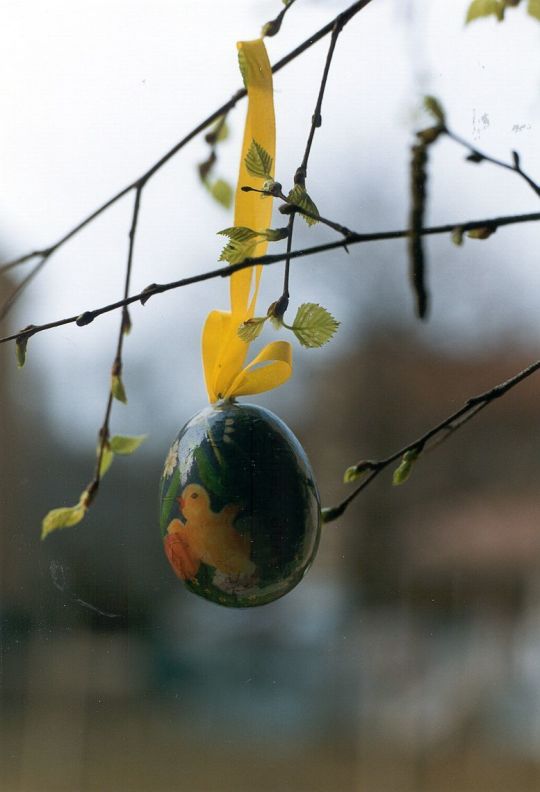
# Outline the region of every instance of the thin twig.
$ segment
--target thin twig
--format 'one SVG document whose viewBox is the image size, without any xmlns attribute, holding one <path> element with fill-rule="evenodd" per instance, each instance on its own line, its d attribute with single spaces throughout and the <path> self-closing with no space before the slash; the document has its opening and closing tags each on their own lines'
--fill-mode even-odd
<svg viewBox="0 0 540 792">
<path fill-rule="evenodd" d="M 44 266 L 47 260 L 48 256 L 43 256 L 11 292 L 0 307 L 0 320 L 4 319 L 7 314 L 20 295 L 31 282 L 38 274 Z"/>
<path fill-rule="evenodd" d="M 294 183 L 304 188 L 307 175 L 308 162 L 316 129 L 322 125 L 321 110 L 329 72 L 337 40 L 345 23 L 339 15 L 335 21 L 333 26 L 330 43 L 326 58 L 314 112 L 312 116 L 310 128 L 302 161 L 295 174 Z M 289 305 L 289 286 L 291 253 L 294 228 L 294 212 L 289 218 L 287 233 L 287 244 L 282 295 L 274 305 L 273 314 L 282 319 Z M 348 237 L 349 231 L 342 226 L 296 206 L 297 210 L 303 211 L 304 215 L 329 226 Z M 294 210 L 295 206 L 280 190 L 278 197 L 286 203 L 287 207 L 281 207 L 280 211 L 285 213 L 285 209 Z"/>
<path fill-rule="evenodd" d="M 321 80 L 318 96 L 314 112 L 312 116 L 311 125 L 302 162 L 295 175 L 295 183 L 304 186 L 307 175 L 308 162 L 316 129 L 322 126 L 322 119 L 321 110 L 329 72 L 337 40 L 343 28 L 345 22 L 340 14 L 336 19 L 333 26 L 330 43 Z"/>
<path fill-rule="evenodd" d="M 281 184 L 277 182 L 273 182 L 268 189 L 259 189 L 247 185 L 240 187 L 243 192 L 256 192 L 266 196 L 270 195 L 283 201 L 283 205 L 279 208 L 280 214 L 290 215 L 293 213 L 299 213 L 313 220 L 329 227 L 348 238 L 350 236 L 355 234 L 350 229 L 337 222 L 322 216 L 317 212 L 313 212 L 289 199 L 281 190 Z"/>
<path fill-rule="evenodd" d="M 96 462 L 94 477 L 88 489 L 89 504 L 93 500 L 98 490 L 101 478 L 101 469 L 104 454 L 109 442 L 110 431 L 109 427 L 113 401 L 113 391 L 110 385 L 108 394 L 103 422 L 99 431 L 100 444 Z M 135 239 L 138 222 L 143 184 L 136 189 L 129 238 L 128 254 L 124 284 L 124 300 L 128 299 L 131 277 Z M 124 305 L 117 339 L 115 355 L 112 367 L 112 375 L 120 376 L 123 364 L 122 357 L 123 346 L 126 330 L 130 323 L 126 305 Z"/>
<path fill-rule="evenodd" d="M 289 290 L 290 265 L 295 217 L 293 212 L 289 217 L 287 231 L 287 236 L 283 287 L 282 294 L 278 301 L 269 308 L 269 313 L 278 318 L 282 319 L 288 308 L 290 295 Z"/>
<path fill-rule="evenodd" d="M 540 369 L 540 359 L 507 380 L 476 396 L 469 398 L 461 408 L 414 440 L 382 460 L 366 460 L 359 462 L 356 466 L 359 472 L 370 471 L 368 476 L 362 482 L 350 495 L 337 505 L 323 510 L 323 516 L 324 522 L 330 522 L 341 516 L 356 497 L 385 469 L 395 461 L 402 458 L 407 452 L 414 452 L 420 454 L 437 446 L 442 440 L 438 439 L 428 447 L 429 441 L 441 434 L 443 440 L 460 428 L 469 420 L 474 417 L 483 409 Z"/>
<path fill-rule="evenodd" d="M 284 194 L 280 194 L 278 197 L 284 201 L 285 205 L 278 210 L 283 214 L 289 214 L 292 212 L 297 212 L 305 216 L 331 228 L 341 234 L 348 239 L 354 233 L 348 228 L 339 223 L 333 221 L 294 203 L 287 198 Z"/>
<path fill-rule="evenodd" d="M 141 292 L 113 303 L 72 316 L 40 325 L 34 325 L 7 336 L 0 338 L 0 344 L 26 337 L 27 338 L 44 331 L 69 324 L 85 325 L 90 323 L 99 316 L 140 301 L 144 303 L 155 295 L 220 277 L 227 278 L 236 272 L 257 265 L 268 266 L 289 259 L 291 260 L 346 247 L 350 245 L 371 242 L 407 238 L 411 233 L 410 228 L 402 230 L 375 232 L 362 234 L 355 232 L 345 239 L 310 247 L 303 248 L 289 253 L 269 254 L 259 257 L 247 258 L 238 264 L 228 265 L 196 275 L 190 276 L 164 284 L 150 284 Z M 540 222 L 540 212 L 520 215 L 504 216 L 479 220 L 454 223 L 424 228 L 421 234 L 430 235 L 449 233 L 458 228 L 464 232 L 480 228 L 489 228 L 494 230 L 500 227 L 528 222 Z"/>
<path fill-rule="evenodd" d="M 468 149 L 469 153 L 468 159 L 473 162 L 479 163 L 485 161 L 504 169 L 509 170 L 520 176 L 540 198 L 540 185 L 536 182 L 521 168 L 520 159 L 518 153 L 514 151 L 512 153 L 512 163 L 505 162 L 481 151 L 475 146 L 451 130 L 444 126 L 443 131 L 449 138 L 458 144 Z"/>
</svg>

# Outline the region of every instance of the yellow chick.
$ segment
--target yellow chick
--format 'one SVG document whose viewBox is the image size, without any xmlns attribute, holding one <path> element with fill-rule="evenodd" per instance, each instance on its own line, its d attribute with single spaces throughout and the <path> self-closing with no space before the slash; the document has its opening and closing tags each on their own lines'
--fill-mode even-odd
<svg viewBox="0 0 540 792">
<path fill-rule="evenodd" d="M 255 570 L 255 565 L 250 559 L 250 543 L 249 538 L 238 533 L 233 526 L 233 522 L 241 507 L 231 504 L 226 506 L 218 513 L 211 511 L 209 495 L 203 487 L 197 484 L 189 484 L 177 500 L 186 522 L 176 519 L 171 522 L 168 529 L 169 534 L 179 534 L 187 545 L 191 557 L 214 567 L 227 575 L 251 575 Z"/>
</svg>

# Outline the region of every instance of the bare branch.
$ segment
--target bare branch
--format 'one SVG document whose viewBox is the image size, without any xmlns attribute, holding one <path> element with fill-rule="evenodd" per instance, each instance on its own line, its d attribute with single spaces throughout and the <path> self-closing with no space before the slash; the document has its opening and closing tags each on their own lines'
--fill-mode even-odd
<svg viewBox="0 0 540 792">
<path fill-rule="evenodd" d="M 463 406 L 445 419 L 408 444 L 381 460 L 364 460 L 354 465 L 359 473 L 370 471 L 369 475 L 362 482 L 350 495 L 337 505 L 323 509 L 323 522 L 329 522 L 333 521 L 342 515 L 357 496 L 385 469 L 394 462 L 401 458 L 408 452 L 414 452 L 418 454 L 433 449 L 494 401 L 501 397 L 517 385 L 540 370 L 540 359 L 509 379 L 478 395 L 468 399 Z M 429 441 L 434 438 L 435 442 L 428 446 Z"/>
<path fill-rule="evenodd" d="M 324 67 L 315 108 L 311 121 L 311 124 L 302 161 L 295 174 L 294 180 L 295 184 L 305 187 L 309 157 L 316 129 L 322 125 L 322 118 L 321 113 L 323 100 L 330 68 L 337 41 L 345 23 L 340 16 L 334 22 L 330 43 Z M 288 307 L 289 301 L 290 258 L 294 228 L 294 214 L 291 214 L 288 221 L 287 252 L 285 262 L 283 288 L 282 295 L 274 305 L 275 315 L 279 318 L 283 317 Z M 305 215 L 311 217 L 339 230 L 332 222 L 315 217 L 309 212 L 304 211 Z M 279 197 L 291 207 L 295 207 L 281 192 Z"/>
<path fill-rule="evenodd" d="M 521 167 L 519 155 L 514 150 L 512 153 L 512 164 L 493 157 L 483 152 L 460 136 L 444 126 L 442 130 L 448 137 L 458 144 L 468 149 L 469 153 L 467 159 L 472 162 L 479 163 L 486 161 L 498 167 L 514 172 L 522 178 L 536 194 L 540 198 L 540 185 L 531 178 Z"/>
<path fill-rule="evenodd" d="M 151 284 L 139 293 L 107 305 L 72 316 L 40 325 L 32 325 L 11 335 L 0 338 L 0 344 L 26 337 L 57 327 L 69 324 L 84 326 L 91 323 L 96 317 L 140 301 L 143 304 L 154 295 L 221 277 L 230 277 L 233 273 L 255 265 L 271 265 L 288 259 L 295 259 L 326 252 L 355 244 L 403 238 L 407 238 L 411 233 L 410 228 L 401 230 L 364 233 L 351 232 L 346 239 L 279 254 L 267 254 L 261 257 L 247 258 L 238 264 L 228 265 L 209 271 L 164 284 Z M 463 232 L 475 229 L 488 227 L 493 229 L 514 224 L 540 221 L 540 212 L 527 214 L 506 216 L 454 223 L 424 228 L 421 234 L 430 235 L 450 233 L 459 227 Z"/>
<path fill-rule="evenodd" d="M 108 445 L 110 432 L 109 427 L 113 401 L 113 389 L 109 386 L 108 394 L 103 422 L 99 432 L 100 443 L 93 480 L 89 486 L 89 502 L 91 502 L 97 493 L 101 478 L 101 470 L 104 453 Z M 136 190 L 129 236 L 129 242 L 124 287 L 124 300 L 128 297 L 131 277 L 134 247 L 140 209 L 140 204 L 143 186 L 139 186 Z M 122 353 L 128 318 L 127 309 L 124 305 L 117 339 L 116 350 L 111 373 L 119 376 L 122 370 Z"/>
</svg>

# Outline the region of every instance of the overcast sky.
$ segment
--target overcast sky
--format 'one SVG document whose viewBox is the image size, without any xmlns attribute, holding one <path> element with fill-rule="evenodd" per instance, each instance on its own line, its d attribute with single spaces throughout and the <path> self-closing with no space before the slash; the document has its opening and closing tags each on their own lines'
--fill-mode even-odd
<svg viewBox="0 0 540 792">
<path fill-rule="evenodd" d="M 0 234 L 7 257 L 50 243 L 139 174 L 239 87 L 235 41 L 257 37 L 261 25 L 281 10 L 279 0 L 151 0 L 0 0 L 0 103 L 3 121 L 0 130 Z M 412 130 L 427 121 L 418 110 L 423 93 L 435 93 L 447 108 L 450 125 L 478 146 L 504 159 L 517 147 L 527 171 L 540 178 L 538 127 L 540 115 L 539 25 L 518 7 L 501 26 L 491 19 L 463 27 L 467 0 L 375 0 L 347 26 L 339 41 L 310 164 L 309 188 L 322 213 L 361 231 L 404 227 L 407 214 L 407 162 Z M 459 250 L 446 239 L 430 241 L 434 312 L 423 334 L 451 345 L 489 342 L 508 329 L 517 315 L 520 330 L 540 331 L 540 266 L 530 250 L 538 249 L 538 227 L 502 230 L 486 243 L 469 241 Z M 200 331 L 208 310 L 227 307 L 227 284 L 216 282 L 160 296 L 133 310 L 134 329 L 125 348 L 126 387 L 143 373 L 145 386 L 114 414 L 125 430 L 144 431 L 151 411 L 179 424 L 206 401 L 198 348 Z M 133 290 L 214 267 L 222 244 L 214 232 L 231 224 L 232 214 L 213 204 L 198 182 L 195 164 L 206 156 L 205 142 L 197 139 L 164 168 L 145 189 L 134 263 Z M 298 375 L 314 359 L 321 364 L 346 350 L 363 315 L 405 316 L 410 309 L 403 244 L 386 243 L 301 262 L 293 274 L 292 308 L 304 301 L 322 302 L 344 322 L 335 341 L 322 351 L 296 352 Z M 28 366 L 13 384 L 21 400 L 39 371 L 40 411 L 93 434 L 101 416 L 119 317 L 109 314 L 83 330 L 70 325 L 31 339 Z M 56 254 L 12 317 L 12 328 L 59 318 L 117 299 L 122 291 L 131 203 L 129 196 Z M 464 165 L 462 150 L 443 140 L 433 152 L 429 221 L 446 222 L 537 210 L 535 195 L 515 176 L 487 166 Z M 325 40 L 275 77 L 278 147 L 276 176 L 287 185 L 301 158 L 327 47 Z M 349 4 L 296 0 L 278 37 L 267 42 L 273 62 Z M 235 180 L 245 106 L 243 102 L 230 117 L 231 137 L 221 148 L 217 174 Z M 280 292 L 280 270 L 265 272 L 261 309 Z M 298 243 L 334 239 L 330 230 L 299 228 Z M 276 399 L 289 407 L 300 398 L 284 388 Z"/>
</svg>

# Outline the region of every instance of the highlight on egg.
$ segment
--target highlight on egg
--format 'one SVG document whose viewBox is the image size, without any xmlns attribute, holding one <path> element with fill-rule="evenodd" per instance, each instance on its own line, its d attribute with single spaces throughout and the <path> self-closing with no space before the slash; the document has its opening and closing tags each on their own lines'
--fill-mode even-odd
<svg viewBox="0 0 540 792">
<path fill-rule="evenodd" d="M 266 604 L 286 594 L 300 582 L 316 555 L 320 534 L 320 501 L 312 470 L 302 446 L 284 422 L 268 410 L 254 405 L 225 401 L 201 410 L 180 431 L 172 444 L 166 459 L 160 486 L 160 524 L 165 552 L 174 572 L 189 590 L 209 600 L 229 607 L 246 607 Z"/>
</svg>

